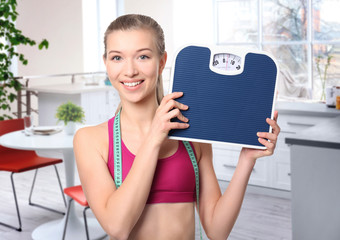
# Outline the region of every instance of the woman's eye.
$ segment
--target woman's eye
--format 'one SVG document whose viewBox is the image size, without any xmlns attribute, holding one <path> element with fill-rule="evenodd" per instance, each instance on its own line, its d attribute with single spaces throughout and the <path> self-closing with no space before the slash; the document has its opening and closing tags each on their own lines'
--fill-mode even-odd
<svg viewBox="0 0 340 240">
<path fill-rule="evenodd" d="M 140 59 L 144 60 L 145 59 L 149 59 L 149 57 L 145 55 L 141 55 L 143 56 L 140 56 Z"/>
<path fill-rule="evenodd" d="M 115 56 L 111 58 L 113 59 L 111 60 L 117 61 L 121 60 L 121 57 L 119 56 Z"/>
</svg>

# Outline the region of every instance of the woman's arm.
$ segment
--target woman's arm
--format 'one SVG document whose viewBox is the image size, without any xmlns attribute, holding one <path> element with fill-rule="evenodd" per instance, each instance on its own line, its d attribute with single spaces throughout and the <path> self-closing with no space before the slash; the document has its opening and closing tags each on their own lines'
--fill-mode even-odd
<svg viewBox="0 0 340 240">
<path fill-rule="evenodd" d="M 92 127 L 81 129 L 77 132 L 74 138 L 74 150 L 80 179 L 87 199 L 92 210 L 105 231 L 114 239 L 127 239 L 130 233 L 137 222 L 143 211 L 149 194 L 157 163 L 160 149 L 164 140 L 167 136 L 169 130 L 175 128 L 185 128 L 189 125 L 185 123 L 171 122 L 171 118 L 176 117 L 184 121 L 187 121 L 179 111 L 187 109 L 186 106 L 173 100 L 182 95 L 178 93 L 174 93 L 165 97 L 157 111 L 153 121 L 151 130 L 139 148 L 129 173 L 120 187 L 117 189 L 110 174 L 105 159 L 108 157 L 103 154 L 103 139 L 108 138 L 107 134 L 99 134 L 98 127 Z"/>
<path fill-rule="evenodd" d="M 103 156 L 101 156 L 100 147 L 96 142 L 96 129 L 86 128 L 78 131 L 74 139 L 74 148 L 77 165 L 80 178 L 86 197 L 92 210 L 106 232 L 114 239 L 127 239 L 136 222 L 137 222 L 143 210 L 148 197 L 158 157 L 158 152 L 156 147 L 152 146 L 152 142 L 148 142 L 147 146 L 141 146 L 129 173 L 119 189 L 117 190 L 109 171 Z"/>
<path fill-rule="evenodd" d="M 261 150 L 244 148 L 241 152 L 238 163 L 232 178 L 226 190 L 222 196 L 214 173 L 212 161 L 212 150 L 210 145 L 204 144 L 200 144 L 200 163 L 199 163 L 201 183 L 200 196 L 200 207 L 199 211 L 203 226 L 209 238 L 213 240 L 222 239 L 226 239 L 229 235 L 239 214 L 248 182 L 257 158 L 264 156 L 272 155 L 275 148 L 276 140 L 279 133 L 280 129 L 276 122 L 277 116 L 277 111 L 274 115 L 274 120 L 267 119 L 267 123 L 271 125 L 273 129 L 273 133 L 259 133 L 259 141 L 268 148 L 265 150 Z M 270 141 L 263 139 L 265 138 L 269 139 Z"/>
</svg>

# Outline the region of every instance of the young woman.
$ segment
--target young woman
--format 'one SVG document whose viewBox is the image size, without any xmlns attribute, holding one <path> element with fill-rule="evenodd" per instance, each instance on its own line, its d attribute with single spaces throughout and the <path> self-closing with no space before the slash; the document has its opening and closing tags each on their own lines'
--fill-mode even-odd
<svg viewBox="0 0 340 240">
<path fill-rule="evenodd" d="M 110 81 L 120 94 L 121 104 L 119 108 L 120 125 L 120 136 L 113 126 L 117 116 L 100 125 L 79 129 L 74 139 L 74 149 L 81 182 L 87 199 L 92 210 L 100 223 L 111 239 L 195 239 L 195 204 L 196 200 L 195 183 L 195 174 L 188 152 L 181 141 L 169 140 L 167 136 L 170 129 L 184 129 L 189 127 L 189 120 L 180 113 L 190 107 L 175 100 L 184 94 L 176 91 L 163 97 L 163 91 L 161 75 L 167 60 L 162 29 L 152 18 L 140 15 L 126 15 L 118 18 L 110 24 L 105 34 L 105 48 L 104 61 Z M 222 195 L 214 172 L 212 161 L 212 148 L 210 144 L 189 143 L 194 150 L 199 169 L 200 184 L 199 195 L 199 214 L 203 228 L 210 239 L 226 239 L 231 231 L 239 213 L 248 181 L 257 158 L 273 154 L 276 142 L 280 129 L 276 122 L 278 115 L 275 111 L 274 120 L 266 119 L 267 123 L 273 128 L 273 133 L 258 132 L 259 142 L 266 146 L 268 150 L 259 150 L 243 148 L 240 153 L 238 164 L 228 188 Z M 120 187 L 116 188 L 114 162 L 116 147 L 113 140 L 117 138 L 121 144 L 122 168 L 123 181 Z M 170 122 L 173 117 L 179 118 L 182 122 Z"/>
</svg>

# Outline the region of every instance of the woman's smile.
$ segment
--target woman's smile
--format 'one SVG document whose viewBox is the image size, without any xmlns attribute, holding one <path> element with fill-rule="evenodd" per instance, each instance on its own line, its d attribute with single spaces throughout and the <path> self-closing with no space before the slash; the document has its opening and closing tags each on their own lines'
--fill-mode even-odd
<svg viewBox="0 0 340 240">
<path fill-rule="evenodd" d="M 123 81 L 121 82 L 124 86 L 126 89 L 131 90 L 135 90 L 139 88 L 140 86 L 144 81 L 145 80 L 134 80 L 132 81 Z"/>
</svg>

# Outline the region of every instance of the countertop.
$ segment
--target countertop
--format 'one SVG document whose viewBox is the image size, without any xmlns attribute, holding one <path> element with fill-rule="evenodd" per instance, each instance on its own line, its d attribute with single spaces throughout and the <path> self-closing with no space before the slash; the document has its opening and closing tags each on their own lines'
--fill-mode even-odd
<svg viewBox="0 0 340 240">
<path fill-rule="evenodd" d="M 302 131 L 291 137 L 287 137 L 284 141 L 288 144 L 299 145 L 319 147 L 327 148 L 340 149 L 340 116 L 338 116 L 333 118 L 325 120 L 314 126 Z"/>
<path fill-rule="evenodd" d="M 280 101 L 276 101 L 275 108 L 275 109 L 279 111 L 279 113 L 303 115 L 306 116 L 311 115 L 316 116 L 333 117 L 340 116 L 340 110 L 338 110 L 334 108 L 327 107 L 325 103 L 317 102 L 293 102 L 278 100 Z"/>
<path fill-rule="evenodd" d="M 113 89 L 113 87 L 102 84 L 96 85 L 86 85 L 83 83 L 77 83 L 71 84 L 72 83 L 68 84 L 48 85 L 34 86 L 26 88 L 27 90 L 45 93 L 69 94 L 78 94 L 86 92 L 104 91 L 108 90 Z"/>
</svg>

